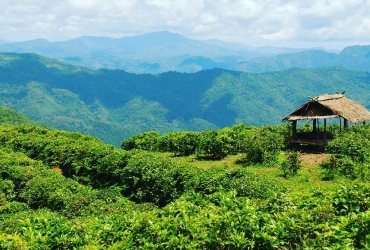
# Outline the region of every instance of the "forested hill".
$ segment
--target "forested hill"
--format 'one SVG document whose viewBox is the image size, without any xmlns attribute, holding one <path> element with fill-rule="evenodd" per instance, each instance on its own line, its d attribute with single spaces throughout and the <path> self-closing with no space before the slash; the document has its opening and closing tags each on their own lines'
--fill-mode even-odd
<svg viewBox="0 0 370 250">
<path fill-rule="evenodd" d="M 263 73 L 246 73 L 217 69 L 202 71 L 192 74 L 171 72 L 154 75 L 146 74 L 134 74 L 119 70 L 91 70 L 62 63 L 52 59 L 33 54 L 0 53 L 0 106 L 12 108 L 37 122 L 61 129 L 92 134 L 107 142 L 117 145 L 125 138 L 137 133 L 154 129 L 161 133 L 169 131 L 215 129 L 239 123 L 250 125 L 279 124 L 285 115 L 307 100 L 308 96 L 315 96 L 325 93 L 333 93 L 346 90 L 346 96 L 370 108 L 370 95 L 368 91 L 370 83 L 370 74 L 336 67 L 312 69 L 301 69 L 295 68 L 283 71 Z"/>
</svg>

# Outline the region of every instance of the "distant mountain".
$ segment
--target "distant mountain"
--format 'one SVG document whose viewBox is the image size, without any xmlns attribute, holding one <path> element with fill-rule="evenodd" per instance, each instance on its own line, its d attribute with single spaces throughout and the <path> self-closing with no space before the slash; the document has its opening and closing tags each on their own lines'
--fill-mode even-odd
<svg viewBox="0 0 370 250">
<path fill-rule="evenodd" d="M 346 48 L 338 54 L 326 52 L 321 50 L 312 50 L 296 53 L 282 54 L 277 56 L 256 58 L 236 64 L 232 69 L 240 71 L 250 72 L 254 72 L 258 73 L 263 72 L 283 70 L 296 67 L 299 68 L 313 68 L 337 66 L 355 70 L 361 70 L 370 72 L 370 46 L 351 46 Z"/>
<path fill-rule="evenodd" d="M 312 69 L 300 69 L 296 68 L 280 71 L 261 73 L 246 73 L 220 69 L 204 70 L 194 73 L 168 72 L 154 75 L 150 74 L 135 74 L 120 70 L 92 70 L 72 65 L 34 54 L 0 53 L 0 105 L 11 108 L 39 123 L 70 131 L 78 131 L 96 136 L 106 142 L 119 146 L 122 140 L 130 136 L 144 131 L 155 130 L 161 132 L 187 130 L 198 131 L 225 127 L 238 123 L 253 125 L 280 124 L 282 118 L 307 100 L 309 96 L 317 96 L 325 93 L 329 94 L 346 90 L 346 95 L 367 107 L 370 107 L 370 73 L 350 70 L 340 67 L 332 67 Z"/>
<path fill-rule="evenodd" d="M 0 39 L 0 44 L 11 43 L 11 41 L 9 40 L 4 39 Z"/>
<path fill-rule="evenodd" d="M 247 45 L 232 43 L 228 43 L 216 40 L 201 41 L 187 38 L 175 33 L 163 31 L 130 37 L 116 38 L 85 36 L 70 40 L 53 42 L 43 39 L 39 39 L 21 42 L 0 44 L 0 52 L 34 53 L 62 60 L 69 63 L 95 69 L 103 68 L 114 69 L 122 69 L 129 72 L 138 73 L 158 73 L 170 71 L 187 72 L 195 72 L 204 69 L 208 69 L 221 67 L 227 69 L 233 68 L 235 64 L 257 57 L 278 55 L 284 53 L 299 52 L 307 49 L 263 47 L 255 48 Z M 203 64 L 207 61 L 206 65 Z"/>
</svg>

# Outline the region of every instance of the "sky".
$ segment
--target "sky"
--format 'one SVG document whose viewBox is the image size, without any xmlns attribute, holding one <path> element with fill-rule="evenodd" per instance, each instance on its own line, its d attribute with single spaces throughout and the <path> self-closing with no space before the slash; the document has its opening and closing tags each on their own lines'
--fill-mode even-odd
<svg viewBox="0 0 370 250">
<path fill-rule="evenodd" d="M 118 38 L 165 30 L 198 40 L 217 39 L 227 42 L 235 42 L 257 47 L 266 45 L 280 47 L 322 47 L 328 49 L 339 50 L 347 46 L 356 45 L 370 45 L 370 0 L 56 0 L 0 0 L 0 40 L 21 41 L 43 38 L 53 41 L 62 41 L 83 36 L 101 36 Z"/>
</svg>

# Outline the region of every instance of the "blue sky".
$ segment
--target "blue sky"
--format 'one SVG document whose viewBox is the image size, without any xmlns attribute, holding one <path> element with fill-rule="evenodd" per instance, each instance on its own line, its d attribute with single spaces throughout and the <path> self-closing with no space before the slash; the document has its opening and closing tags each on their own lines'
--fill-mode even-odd
<svg viewBox="0 0 370 250">
<path fill-rule="evenodd" d="M 201 40 L 210 39 L 219 39 L 224 41 L 241 43 L 256 47 L 266 45 L 284 47 L 323 47 L 337 50 L 349 45 L 370 45 L 370 0 L 364 0 L 218 0 L 60 0 L 56 1 L 48 0 L 1 0 L 0 7 L 0 40 L 22 41 L 40 38 L 45 38 L 51 41 L 57 41 L 70 39 L 85 35 L 113 37 L 117 38 L 165 30 L 178 33 L 187 37 Z"/>
</svg>

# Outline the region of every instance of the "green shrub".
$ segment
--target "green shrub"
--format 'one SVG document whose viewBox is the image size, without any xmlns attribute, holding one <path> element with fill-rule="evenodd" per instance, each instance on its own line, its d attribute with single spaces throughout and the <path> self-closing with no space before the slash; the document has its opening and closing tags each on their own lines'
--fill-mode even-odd
<svg viewBox="0 0 370 250">
<path fill-rule="evenodd" d="M 0 233 L 0 249 L 10 249 L 8 250 L 16 249 L 20 249 L 24 250 L 31 249 L 31 245 L 30 247 L 26 240 L 22 239 L 22 237 L 16 234 L 12 234 Z"/>
<path fill-rule="evenodd" d="M 227 181 L 226 176 L 227 172 L 224 168 L 220 167 L 212 167 L 206 170 L 201 170 L 197 171 L 197 174 L 192 177 L 187 183 L 187 191 L 193 191 L 197 193 L 204 194 L 210 194 L 215 192 L 221 189 L 223 189 Z"/>
<path fill-rule="evenodd" d="M 233 146 L 234 142 L 228 131 L 224 130 L 215 131 L 214 129 L 210 131 L 205 131 L 200 133 L 199 143 L 199 147 L 197 153 L 200 155 L 204 155 L 213 159 L 222 159 L 228 155 L 233 151 Z"/>
<path fill-rule="evenodd" d="M 198 169 L 189 165 L 183 165 L 175 163 L 164 157 L 158 154 L 150 152 L 145 152 L 135 151 L 129 159 L 126 167 L 122 170 L 121 183 L 124 195 L 137 202 L 152 202 L 162 207 L 177 198 L 185 191 L 186 183 L 196 173 Z"/>
<path fill-rule="evenodd" d="M 293 176 L 297 174 L 298 170 L 302 167 L 300 158 L 301 154 L 299 152 L 295 151 L 291 151 L 286 153 L 286 158 L 281 164 L 279 167 L 283 172 L 283 176 L 286 178 L 290 177 L 288 176 Z"/>
<path fill-rule="evenodd" d="M 4 215 L 9 214 L 14 214 L 20 212 L 26 211 L 30 209 L 28 205 L 24 203 L 15 201 L 11 202 L 9 202 L 0 206 L 0 214 Z"/>
<path fill-rule="evenodd" d="M 199 171 L 193 178 L 189 180 L 187 190 L 203 194 L 211 194 L 221 190 L 226 191 L 236 190 L 237 196 L 259 199 L 265 199 L 274 193 L 284 192 L 285 190 L 284 186 L 277 181 L 254 174 L 245 169 L 239 169 L 228 172 L 223 168 L 218 167 L 214 167 L 207 170 Z"/>
<path fill-rule="evenodd" d="M 37 127 L 13 127 L 17 132 L 15 138 L 9 138 L 5 145 L 13 150 L 23 152 L 26 156 L 23 160 L 17 155 L 15 164 L 19 165 L 36 164 L 33 159 L 39 159 L 39 164 L 43 163 L 51 168 L 55 167 L 62 170 L 64 176 L 74 179 L 83 184 L 90 185 L 97 187 L 106 187 L 115 184 L 120 181 L 119 177 L 121 171 L 127 163 L 127 155 L 125 151 L 117 149 L 114 146 L 105 144 L 101 141 L 91 136 L 85 136 L 79 133 L 72 133 L 63 131 L 42 129 Z M 5 159 L 12 162 L 12 155 Z M 22 154 L 18 152 L 13 154 Z"/>
<path fill-rule="evenodd" d="M 246 169 L 237 169 L 227 173 L 226 176 L 227 181 L 224 181 L 224 189 L 230 191 L 235 190 L 239 196 L 247 197 L 251 199 L 266 199 L 272 195 L 278 193 L 285 192 L 286 190 L 283 184 L 273 179 L 257 175 L 250 172 Z"/>
<path fill-rule="evenodd" d="M 370 129 L 368 125 L 366 126 L 354 126 L 347 130 L 341 133 L 334 139 L 328 143 L 325 148 L 325 152 L 337 155 L 347 156 L 351 158 L 355 162 L 363 163 L 369 161 L 370 153 L 368 149 L 370 146 Z"/>
<path fill-rule="evenodd" d="M 197 148 L 198 150 L 199 144 L 199 133 L 197 132 L 169 132 L 160 137 L 159 142 L 159 147 L 160 151 L 165 152 L 170 152 L 174 153 L 175 156 L 188 156 L 196 153 Z"/>
<path fill-rule="evenodd" d="M 360 164 L 355 162 L 351 157 L 347 156 L 340 155 L 338 156 L 331 155 L 330 159 L 322 163 L 321 166 L 324 170 L 322 178 L 324 180 L 334 180 L 341 177 L 347 177 L 345 178 L 355 179 L 361 175 L 361 169 L 362 169 L 364 165 L 360 165 Z"/>
<path fill-rule="evenodd" d="M 351 242 L 354 248 L 359 249 L 365 249 L 369 247 L 370 241 L 369 235 L 370 227 L 370 211 L 364 211 L 366 212 L 361 212 L 357 214 L 353 215 L 350 216 L 348 223 L 346 226 L 347 233 L 346 236 L 351 239 Z"/>
<path fill-rule="evenodd" d="M 152 151 L 159 151 L 158 143 L 159 141 L 160 136 L 158 132 L 156 131 L 147 131 L 149 132 L 144 132 L 137 135 L 131 137 L 125 140 L 121 143 L 121 148 L 125 150 L 139 149 L 143 150 Z"/>
<path fill-rule="evenodd" d="M 276 164 L 277 157 L 280 151 L 284 146 L 284 136 L 277 130 L 279 129 L 269 126 L 266 127 L 263 127 L 259 129 L 255 129 L 252 134 L 251 132 L 245 141 L 245 148 L 244 150 L 246 154 L 249 161 L 253 163 L 263 163 L 267 165 Z"/>
<path fill-rule="evenodd" d="M 0 244 L 4 245 L 13 246 L 19 245 L 23 247 L 31 249 L 69 249 L 78 248 L 86 244 L 87 239 L 86 236 L 86 232 L 83 225 L 79 225 L 67 220 L 62 216 L 56 213 L 51 212 L 47 210 L 39 210 L 35 211 L 29 210 L 31 211 L 20 212 L 10 217 L 4 218 L 0 227 Z"/>
<path fill-rule="evenodd" d="M 368 211 L 370 208 L 370 184 L 355 184 L 354 186 L 348 187 L 343 186 L 336 190 L 333 196 L 333 206 L 337 215 L 346 215 L 350 213 L 356 213 Z"/>
<path fill-rule="evenodd" d="M 231 137 L 233 140 L 233 144 L 232 153 L 243 152 L 244 148 L 245 139 L 246 139 L 253 128 L 254 127 L 249 127 L 244 124 L 237 124 L 233 125 L 230 132 L 229 132 Z"/>
<path fill-rule="evenodd" d="M 10 201 L 15 198 L 16 195 L 14 189 L 15 191 L 15 186 L 13 182 L 14 181 L 8 180 L 2 180 L 0 177 L 0 194 L 3 194 L 5 199 L 9 201 Z"/>
<path fill-rule="evenodd" d="M 47 170 L 40 175 L 36 176 L 29 181 L 26 185 L 22 191 L 19 196 L 21 200 L 27 204 L 32 208 L 36 209 L 45 207 L 55 211 L 59 211 L 63 210 L 68 206 L 74 201 L 90 192 L 90 188 L 84 186 L 77 183 L 77 182 L 70 179 L 67 179 L 59 173 L 55 172 L 51 170 Z"/>
</svg>

